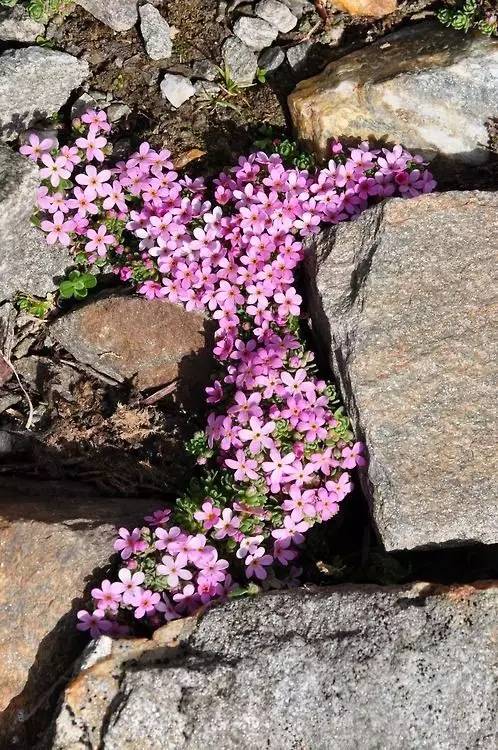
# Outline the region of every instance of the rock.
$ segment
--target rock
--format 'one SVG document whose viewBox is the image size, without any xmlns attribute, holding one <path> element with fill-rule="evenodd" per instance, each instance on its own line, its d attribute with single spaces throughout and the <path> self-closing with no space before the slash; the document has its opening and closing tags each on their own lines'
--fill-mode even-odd
<svg viewBox="0 0 498 750">
<path fill-rule="evenodd" d="M 419 584 L 412 587 L 340 586 L 310 591 L 277 592 L 232 602 L 210 609 L 196 621 L 192 618 L 174 622 L 155 632 L 154 641 L 136 639 L 111 643 L 112 652 L 74 678 L 67 688 L 55 726 L 52 750 L 118 750 L 145 747 L 149 750 L 194 750 L 207 747 L 235 750 L 251 746 L 271 750 L 378 748 L 493 748 L 496 735 L 496 610 L 498 599 L 496 584 L 492 582 L 451 588 Z"/>
<path fill-rule="evenodd" d="M 271 25 L 276 27 L 280 33 L 287 33 L 294 29 L 297 24 L 298 19 L 285 4 L 276 0 L 260 0 L 255 7 L 256 15 L 266 21 Z"/>
<path fill-rule="evenodd" d="M 29 42 L 34 42 L 38 36 L 43 35 L 45 30 L 44 24 L 36 21 L 31 18 L 24 7 L 18 5 L 0 12 L 0 41 Z"/>
<path fill-rule="evenodd" d="M 88 93 L 84 93 L 76 99 L 71 108 L 71 117 L 72 119 L 81 117 L 88 109 L 96 108 L 100 105 L 95 98 Z"/>
<path fill-rule="evenodd" d="M 91 366 L 95 371 L 116 381 L 133 380 L 136 386 L 141 390 L 163 386 L 179 379 L 178 388 L 201 393 L 202 385 L 207 384 L 212 364 L 211 356 L 212 326 L 203 315 L 197 312 L 187 312 L 179 305 L 175 305 L 163 300 L 149 301 L 142 297 L 123 296 L 112 294 L 98 297 L 56 320 L 50 328 L 50 335 L 73 355 L 76 360 Z"/>
<path fill-rule="evenodd" d="M 120 102 L 112 104 L 107 108 L 107 113 L 108 119 L 111 123 L 115 123 L 121 119 L 126 117 L 131 114 L 131 109 L 127 104 Z"/>
<path fill-rule="evenodd" d="M 280 67 L 285 60 L 285 52 L 279 47 L 272 47 L 263 51 L 258 59 L 258 67 L 268 73 L 272 72 Z"/>
<path fill-rule="evenodd" d="M 259 18 L 241 16 L 235 23 L 233 28 L 234 34 L 252 50 L 256 51 L 260 51 L 271 45 L 278 35 L 278 29 L 274 26 Z"/>
<path fill-rule="evenodd" d="M 43 232 L 31 225 L 30 219 L 35 207 L 36 197 L 36 189 L 39 184 L 38 169 L 34 163 L 14 152 L 8 146 L 0 145 L 0 302 L 13 297 L 18 290 L 42 297 L 57 288 L 54 278 L 62 275 L 71 262 L 71 256 L 67 248 L 47 246 Z"/>
<path fill-rule="evenodd" d="M 292 70 L 295 74 L 299 74 L 306 66 L 309 54 L 313 46 L 313 41 L 306 41 L 287 49 L 287 60 Z"/>
<path fill-rule="evenodd" d="M 129 30 L 135 25 L 138 19 L 137 4 L 137 0 L 76 0 L 77 3 L 96 18 L 114 30 L 120 32 Z"/>
<path fill-rule="evenodd" d="M 397 7 L 397 0 L 326 0 L 330 5 L 353 16 L 363 16 L 375 18 L 381 18 L 396 11 Z"/>
<path fill-rule="evenodd" d="M 281 0 L 282 3 L 286 5 L 293 14 L 299 19 L 305 14 L 315 12 L 315 7 L 311 0 Z"/>
<path fill-rule="evenodd" d="M 221 89 L 220 85 L 218 83 L 211 81 L 200 80 L 195 82 L 194 86 L 196 95 L 200 96 L 204 99 L 211 100 L 218 95 Z"/>
<path fill-rule="evenodd" d="M 143 515 L 155 507 L 155 502 L 150 500 L 99 498 L 93 496 L 87 487 L 80 484 L 31 482 L 3 478 L 0 493 L 0 656 L 2 667 L 0 674 L 0 711 L 4 711 L 0 720 L 0 747 L 11 747 L 5 741 L 6 735 L 14 739 L 20 735 L 24 718 L 34 709 L 41 696 L 52 689 L 74 659 L 85 639 L 75 631 L 76 612 L 84 603 L 83 598 L 93 583 L 100 580 L 111 556 L 116 524 L 134 526 L 141 523 Z M 13 742 L 12 746 L 33 747 L 32 743 Z"/>
<path fill-rule="evenodd" d="M 140 29 L 145 45 L 146 51 L 149 57 L 154 60 L 165 59 L 171 57 L 173 44 L 171 37 L 171 30 L 169 24 L 159 11 L 159 10 L 149 3 L 140 7 L 139 11 L 140 15 Z"/>
<path fill-rule="evenodd" d="M 498 543 L 498 503 L 496 463 L 492 459 L 496 438 L 493 390 L 497 371 L 493 361 L 497 347 L 492 324 L 493 287 L 498 241 L 498 193 L 451 192 L 424 196 L 412 200 L 392 199 L 366 211 L 355 221 L 324 232 L 310 245 L 307 263 L 308 288 L 314 325 L 325 345 L 356 434 L 365 436 L 369 457 L 368 476 L 363 476 L 364 490 L 370 500 L 376 526 L 386 550 L 479 542 Z"/>
<path fill-rule="evenodd" d="M 220 72 L 217 66 L 211 61 L 207 59 L 195 60 L 192 66 L 194 77 L 213 82 L 220 76 Z"/>
<path fill-rule="evenodd" d="M 162 95 L 171 103 L 174 108 L 178 108 L 195 94 L 195 88 L 189 79 L 181 75 L 166 73 L 161 82 L 160 87 Z"/>
<path fill-rule="evenodd" d="M 0 140 L 12 140 L 22 131 L 30 126 L 37 120 L 57 112 L 65 103 L 72 91 L 80 85 L 89 73 L 88 63 L 63 52 L 37 47 L 28 47 L 8 51 L 0 56 Z"/>
<path fill-rule="evenodd" d="M 386 36 L 374 43 L 330 63 L 320 75 L 300 83 L 289 97 L 289 107 L 299 137 L 310 145 L 321 157 L 326 155 L 329 141 L 334 136 L 402 144 L 409 149 L 421 151 L 430 158 L 437 154 L 472 163 L 481 163 L 489 157 L 485 147 L 487 141 L 486 120 L 495 114 L 498 89 L 498 40 L 478 34 L 465 36 L 432 22 L 423 22 Z"/>
<path fill-rule="evenodd" d="M 228 70 L 233 81 L 240 86 L 246 86 L 252 84 L 256 75 L 258 65 L 256 56 L 252 50 L 243 42 L 238 37 L 232 36 L 227 38 L 223 44 L 222 53 L 224 64 Z"/>
</svg>

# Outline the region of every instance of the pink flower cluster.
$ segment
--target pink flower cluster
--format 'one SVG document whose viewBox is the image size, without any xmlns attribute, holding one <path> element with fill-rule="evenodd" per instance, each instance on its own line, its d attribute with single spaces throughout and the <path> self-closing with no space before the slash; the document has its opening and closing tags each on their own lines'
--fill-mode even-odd
<svg viewBox="0 0 498 750">
<path fill-rule="evenodd" d="M 320 225 L 354 218 L 371 202 L 393 195 L 409 197 L 433 190 L 436 184 L 421 159 L 400 148 L 373 150 L 365 143 L 347 151 L 336 141 L 328 167 L 311 171 L 286 167 L 280 156 L 259 152 L 240 158 L 238 164 L 208 185 L 202 180 L 177 175 L 167 151 L 154 151 L 146 142 L 125 162 L 103 168 L 109 126 L 102 112 L 88 112 L 82 119 L 89 126 L 86 136 L 50 155 L 47 143 L 34 137 L 22 153 L 43 162 L 41 176 L 46 180 L 38 195 L 38 206 L 52 217 L 40 221 L 49 243 L 57 241 L 85 253 L 90 264 L 105 260 L 124 281 L 134 280 L 141 294 L 183 304 L 187 310 L 208 310 L 218 324 L 214 352 L 221 366 L 220 376 L 207 390 L 207 402 L 212 405 L 204 435 L 197 439 L 198 462 L 205 465 L 206 491 L 198 498 L 186 497 L 180 523 L 176 519 L 177 509 L 156 512 L 142 528 L 120 530 L 115 546 L 125 564 L 114 583 L 107 580 L 92 592 L 95 612 L 80 611 L 78 627 L 95 635 L 101 632 L 123 633 L 123 613 L 154 627 L 229 594 L 234 585 L 255 581 L 264 587 L 291 585 L 300 573 L 295 563 L 306 532 L 315 524 L 330 520 L 351 488 L 350 470 L 365 464 L 360 443 L 353 443 L 347 420 L 335 403 L 333 388 L 317 376 L 312 353 L 306 350 L 298 336 L 302 299 L 295 285 L 295 272 L 304 255 L 303 239 L 319 231 Z M 71 176 L 77 184 L 64 182 Z"/>
</svg>

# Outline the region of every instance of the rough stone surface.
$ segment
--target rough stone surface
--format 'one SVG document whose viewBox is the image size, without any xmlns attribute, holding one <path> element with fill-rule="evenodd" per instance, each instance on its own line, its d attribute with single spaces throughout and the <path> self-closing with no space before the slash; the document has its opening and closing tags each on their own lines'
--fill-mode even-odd
<svg viewBox="0 0 498 750">
<path fill-rule="evenodd" d="M 114 30 L 119 32 L 131 29 L 136 23 L 138 19 L 137 6 L 137 0 L 76 0 L 77 3 L 96 18 Z"/>
<path fill-rule="evenodd" d="M 70 262 L 70 256 L 68 250 L 61 247 L 54 248 L 47 245 L 43 233 L 29 223 L 36 202 L 36 189 L 39 183 L 38 170 L 35 164 L 15 153 L 8 146 L 0 145 L 0 302 L 10 298 L 18 291 L 23 291 L 40 296 L 44 296 L 55 289 L 54 277 L 62 275 Z"/>
<path fill-rule="evenodd" d="M 199 391 L 208 378 L 211 364 L 211 339 L 212 327 L 203 315 L 197 312 L 187 312 L 179 305 L 175 305 L 163 300 L 148 301 L 144 298 L 114 295 L 104 295 L 59 318 L 50 328 L 51 335 L 79 361 L 89 365 L 96 371 L 119 382 L 129 379 L 141 390 L 163 386 L 179 379 L 181 387 Z"/>
<path fill-rule="evenodd" d="M 151 59 L 156 60 L 165 59 L 170 57 L 172 53 L 172 43 L 170 26 L 159 10 L 149 3 L 140 7 L 139 11 L 140 15 L 140 28 L 147 53 Z"/>
<path fill-rule="evenodd" d="M 178 108 L 195 94 L 195 89 L 192 83 L 187 77 L 180 75 L 166 73 L 163 78 L 160 85 L 161 92 L 164 98 L 168 100 L 174 108 Z"/>
<path fill-rule="evenodd" d="M 327 3 L 331 6 L 354 16 L 363 16 L 377 18 L 381 18 L 394 12 L 397 7 L 397 0 L 327 0 Z"/>
<path fill-rule="evenodd" d="M 498 543 L 498 473 L 495 399 L 497 340 L 493 317 L 498 241 L 498 193 L 451 192 L 408 200 L 393 199 L 364 212 L 357 220 L 325 232 L 310 243 L 307 270 L 312 316 L 317 333 L 327 349 L 356 433 L 365 437 L 369 455 L 368 477 L 364 476 L 364 488 L 371 500 L 374 520 L 387 550 L 477 542 Z"/>
<path fill-rule="evenodd" d="M 3 478 L 0 490 L 0 661 L 0 711 L 5 711 L 0 720 L 0 747 L 10 747 L 2 743 L 10 733 L 21 738 L 16 746 L 29 747 L 22 743 L 22 720 L 35 706 L 38 699 L 55 684 L 74 659 L 84 640 L 74 632 L 76 611 L 82 607 L 83 595 L 102 574 L 102 566 L 107 565 L 112 552 L 112 542 L 116 534 L 114 526 L 140 523 L 142 516 L 155 507 L 155 501 L 93 498 L 90 490 L 80 484 L 28 482 Z"/>
<path fill-rule="evenodd" d="M 251 49 L 255 51 L 260 51 L 271 45 L 278 35 L 278 29 L 272 25 L 260 18 L 242 16 L 236 21 L 233 28 L 234 34 Z"/>
<path fill-rule="evenodd" d="M 296 26 L 298 19 L 290 10 L 286 5 L 278 0 L 260 0 L 255 7 L 256 15 L 266 21 L 271 25 L 276 27 L 280 33 L 288 33 Z"/>
<path fill-rule="evenodd" d="M 299 74 L 306 66 L 310 52 L 313 46 L 313 42 L 309 41 L 306 41 L 287 49 L 287 60 L 292 70 L 295 74 Z"/>
<path fill-rule="evenodd" d="M 24 7 L 18 5 L 0 12 L 0 40 L 4 41 L 27 42 L 34 42 L 38 36 L 43 34 L 45 29 L 43 24 L 32 19 L 29 15 Z"/>
<path fill-rule="evenodd" d="M 251 746 L 271 750 L 382 748 L 388 750 L 479 748 L 490 750 L 495 747 L 497 666 L 496 629 L 497 588 L 491 583 L 452 589 L 436 588 L 426 584 L 398 589 L 362 586 L 267 594 L 211 609 L 195 623 L 190 619 L 172 623 L 155 634 L 156 642 L 135 640 L 111 643 L 112 652 L 76 677 L 67 688 L 56 724 L 53 750 L 118 750 L 145 747 L 149 750 L 197 750 L 208 747 L 235 750 Z"/>
<path fill-rule="evenodd" d="M 258 65 L 256 56 L 250 48 L 236 36 L 232 36 L 227 38 L 224 43 L 222 49 L 223 60 L 230 73 L 232 80 L 239 85 L 250 85 L 254 80 L 257 70 Z"/>
<path fill-rule="evenodd" d="M 429 159 L 439 153 L 449 158 L 471 163 L 482 163 L 488 158 L 486 120 L 495 115 L 498 96 L 498 39 L 492 39 L 480 34 L 466 36 L 433 22 L 423 22 L 386 36 L 375 43 L 330 63 L 320 75 L 299 83 L 289 98 L 290 111 L 299 137 L 310 145 L 321 156 L 325 156 L 330 138 L 344 136 L 357 139 L 368 139 L 391 143 L 401 143 L 407 148 L 422 151 Z"/>
<path fill-rule="evenodd" d="M 314 3 L 310 0 L 281 0 L 291 11 L 297 18 L 301 18 L 304 14 L 309 13 L 315 12 L 315 7 Z"/>
<path fill-rule="evenodd" d="M 192 67 L 194 75 L 199 78 L 206 80 L 210 82 L 214 82 L 219 76 L 219 72 L 218 68 L 211 60 L 207 59 L 203 59 L 194 61 Z"/>
<path fill-rule="evenodd" d="M 285 52 L 279 47 L 272 47 L 262 52 L 258 60 L 258 67 L 266 72 L 270 73 L 279 68 L 285 60 Z"/>
<path fill-rule="evenodd" d="M 58 111 L 65 103 L 72 91 L 80 85 L 89 73 L 88 62 L 76 58 L 66 53 L 39 47 L 28 47 L 8 51 L 0 56 L 0 140 L 12 140 L 23 130 L 29 127 L 37 120 Z"/>
</svg>

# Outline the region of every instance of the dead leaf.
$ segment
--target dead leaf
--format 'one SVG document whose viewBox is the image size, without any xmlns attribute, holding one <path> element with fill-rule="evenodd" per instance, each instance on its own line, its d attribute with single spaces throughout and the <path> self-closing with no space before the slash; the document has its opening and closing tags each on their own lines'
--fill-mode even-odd
<svg viewBox="0 0 498 750">
<path fill-rule="evenodd" d="M 179 155 L 173 162 L 175 169 L 181 169 L 190 163 L 201 158 L 206 155 L 206 152 L 201 150 L 197 148 L 193 148 Z"/>
<path fill-rule="evenodd" d="M 13 370 L 2 355 L 0 353 L 0 387 L 3 387 L 13 376 Z"/>
</svg>

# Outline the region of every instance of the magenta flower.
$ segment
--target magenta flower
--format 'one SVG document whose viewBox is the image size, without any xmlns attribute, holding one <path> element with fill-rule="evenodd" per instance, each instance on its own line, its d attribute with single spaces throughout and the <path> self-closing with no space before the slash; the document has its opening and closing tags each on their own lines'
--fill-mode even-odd
<svg viewBox="0 0 498 750">
<path fill-rule="evenodd" d="M 236 459 L 226 459 L 225 464 L 227 467 L 232 468 L 235 472 L 234 476 L 237 481 L 249 481 L 258 479 L 258 475 L 255 470 L 258 466 L 257 461 L 246 458 L 245 454 L 243 450 L 237 450 L 236 455 Z"/>
<path fill-rule="evenodd" d="M 216 531 L 214 535 L 214 539 L 223 539 L 227 536 L 232 537 L 237 534 L 240 524 L 240 518 L 233 514 L 232 510 L 227 508 L 223 510 L 221 518 L 216 522 L 215 527 Z"/>
<path fill-rule="evenodd" d="M 92 589 L 91 594 L 93 598 L 96 602 L 97 608 L 104 610 L 109 609 L 116 611 L 121 601 L 124 588 L 121 583 L 112 583 L 106 578 L 102 583 L 100 589 L 96 588 Z"/>
<path fill-rule="evenodd" d="M 255 550 L 253 554 L 248 555 L 245 559 L 246 565 L 246 576 L 249 578 L 254 576 L 260 580 L 266 579 L 268 574 L 266 568 L 273 564 L 273 557 L 270 555 L 265 553 L 264 547 L 260 547 Z"/>
<path fill-rule="evenodd" d="M 264 424 L 256 417 L 251 417 L 249 421 L 249 429 L 240 429 L 239 438 L 244 442 L 249 442 L 249 449 L 253 454 L 257 454 L 264 448 L 273 448 L 274 442 L 269 436 L 274 431 L 276 426 L 274 422 L 270 421 Z"/>
<path fill-rule="evenodd" d="M 216 550 L 213 550 L 211 556 L 208 560 L 204 560 L 199 575 L 199 580 L 202 580 L 216 583 L 224 580 L 226 576 L 225 570 L 229 567 L 228 561 L 223 559 L 218 559 L 218 554 Z"/>
<path fill-rule="evenodd" d="M 76 146 L 81 149 L 85 150 L 86 154 L 86 159 L 89 161 L 96 160 L 100 162 L 103 162 L 105 158 L 105 153 L 101 150 L 107 145 L 107 139 L 100 135 L 98 135 L 98 128 L 96 125 L 92 124 L 89 129 L 88 136 L 79 138 L 76 141 Z"/>
<path fill-rule="evenodd" d="M 97 231 L 93 229 L 88 229 L 87 234 L 89 241 L 85 245 L 86 252 L 91 253 L 96 253 L 101 257 L 105 257 L 107 253 L 107 246 L 115 244 L 116 240 L 114 236 L 110 234 L 107 234 L 107 229 L 105 224 L 101 224 Z"/>
<path fill-rule="evenodd" d="M 144 520 L 151 526 L 158 526 L 167 523 L 171 513 L 171 509 L 165 509 L 163 510 L 158 510 L 153 512 L 152 515 L 145 516 Z"/>
<path fill-rule="evenodd" d="M 356 466 L 366 466 L 366 461 L 362 454 L 365 448 L 364 444 L 360 442 L 356 442 L 351 448 L 347 446 L 342 450 L 341 454 L 344 460 L 342 461 L 341 466 L 344 469 L 352 469 Z"/>
<path fill-rule="evenodd" d="M 202 523 L 204 528 L 206 531 L 214 527 L 218 521 L 221 515 L 221 510 L 213 505 L 210 501 L 205 501 L 202 506 L 202 509 L 194 513 L 194 518 Z"/>
<path fill-rule="evenodd" d="M 147 615 L 152 614 L 155 610 L 157 605 L 160 601 L 161 598 L 159 593 L 154 593 L 149 590 L 137 592 L 131 603 L 136 608 L 134 614 L 135 618 L 140 619 Z"/>
<path fill-rule="evenodd" d="M 126 560 L 130 558 L 132 554 L 138 554 L 147 549 L 147 544 L 141 537 L 141 531 L 136 527 L 131 533 L 125 528 L 119 528 L 119 538 L 115 542 L 113 546 L 115 551 L 119 551 L 123 560 Z"/>
<path fill-rule="evenodd" d="M 76 626 L 77 629 L 81 631 L 90 631 L 90 635 L 92 638 L 96 638 L 103 634 L 108 633 L 112 628 L 112 624 L 109 620 L 105 619 L 105 614 L 101 609 L 96 609 L 93 613 L 83 610 L 78 611 L 77 616 L 80 621 Z"/>
</svg>

